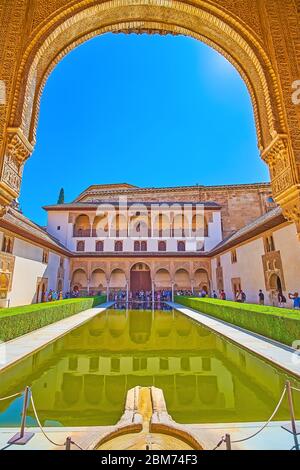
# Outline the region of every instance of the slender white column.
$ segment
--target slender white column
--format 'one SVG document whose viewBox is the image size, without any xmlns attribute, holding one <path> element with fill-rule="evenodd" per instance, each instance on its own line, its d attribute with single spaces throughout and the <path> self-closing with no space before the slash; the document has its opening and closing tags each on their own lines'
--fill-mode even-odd
<svg viewBox="0 0 300 470">
<path fill-rule="evenodd" d="M 107 286 L 106 291 L 107 303 L 109 300 L 109 286 L 110 282 L 108 278 L 107 282 Z"/>
</svg>

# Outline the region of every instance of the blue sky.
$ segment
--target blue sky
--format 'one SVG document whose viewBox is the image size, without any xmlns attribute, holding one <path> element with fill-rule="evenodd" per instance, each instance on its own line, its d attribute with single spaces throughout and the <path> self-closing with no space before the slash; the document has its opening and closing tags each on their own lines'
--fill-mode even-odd
<svg viewBox="0 0 300 470">
<path fill-rule="evenodd" d="M 42 97 L 35 152 L 25 165 L 20 201 L 23 212 L 38 223 L 45 224 L 46 216 L 40 206 L 57 202 L 58 193 L 62 186 L 65 190 L 66 201 L 71 201 L 89 185 L 122 182 L 143 186 L 209 185 L 214 184 L 249 183 L 269 180 L 268 168 L 259 158 L 252 106 L 246 86 L 233 66 L 217 52 L 202 43 L 187 37 L 105 34 L 88 42 L 73 51 L 60 62 L 49 78 Z"/>
</svg>

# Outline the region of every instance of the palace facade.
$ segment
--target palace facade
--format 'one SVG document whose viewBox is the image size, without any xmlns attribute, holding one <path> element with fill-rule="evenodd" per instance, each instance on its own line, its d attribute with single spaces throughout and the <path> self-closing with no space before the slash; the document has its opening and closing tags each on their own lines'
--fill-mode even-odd
<svg viewBox="0 0 300 470">
<path fill-rule="evenodd" d="M 14 306 L 42 301 L 50 289 L 65 292 L 76 292 L 82 295 L 93 295 L 103 291 L 110 297 L 123 290 L 127 296 L 142 290 L 152 292 L 169 291 L 173 295 L 178 291 L 189 291 L 197 294 L 203 290 L 208 292 L 225 290 L 228 299 L 234 299 L 237 290 L 243 289 L 249 302 L 257 302 L 259 288 L 264 291 L 267 304 L 276 303 L 277 292 L 281 291 L 286 294 L 300 291 L 300 279 L 297 268 L 300 262 L 300 247 L 295 224 L 285 220 L 281 210 L 273 201 L 270 184 L 260 184 L 204 187 L 200 186 L 165 188 L 141 188 L 126 184 L 98 185 L 89 187 L 71 203 L 51 205 L 44 207 L 48 215 L 47 227 L 43 228 L 30 221 L 15 207 L 11 206 L 0 221 L 0 263 L 0 291 L 2 306 Z"/>
</svg>

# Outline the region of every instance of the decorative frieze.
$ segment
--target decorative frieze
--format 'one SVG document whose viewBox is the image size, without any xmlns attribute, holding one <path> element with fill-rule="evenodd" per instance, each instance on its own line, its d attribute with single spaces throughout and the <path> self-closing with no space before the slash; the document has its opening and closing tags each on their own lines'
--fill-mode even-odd
<svg viewBox="0 0 300 470">
<path fill-rule="evenodd" d="M 24 163 L 31 153 L 33 149 L 32 145 L 31 145 L 23 135 L 20 129 L 9 129 L 8 132 L 6 148 L 3 164 L 1 177 L 2 181 L 14 191 L 17 195 L 19 194 L 23 170 Z"/>
<path fill-rule="evenodd" d="M 286 290 L 284 275 L 281 256 L 280 250 L 264 254 L 262 257 L 263 267 L 264 271 L 266 291 L 279 291 L 279 287 L 278 283 L 280 283 L 282 291 Z"/>
<path fill-rule="evenodd" d="M 269 167 L 272 181 L 272 188 L 273 196 L 275 197 L 292 186 L 294 181 L 292 166 L 292 161 L 290 153 L 288 140 L 287 136 L 283 135 L 283 136 L 278 135 L 268 148 L 262 153 L 262 157 Z"/>
</svg>

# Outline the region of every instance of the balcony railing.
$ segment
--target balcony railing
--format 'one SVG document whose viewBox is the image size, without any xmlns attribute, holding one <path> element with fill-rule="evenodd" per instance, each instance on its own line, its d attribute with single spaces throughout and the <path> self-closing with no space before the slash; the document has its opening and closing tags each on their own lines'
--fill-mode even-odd
<svg viewBox="0 0 300 470">
<path fill-rule="evenodd" d="M 86 237 L 90 237 L 91 235 L 91 230 L 89 229 L 74 229 L 73 232 L 73 237 L 82 238 Z"/>
<path fill-rule="evenodd" d="M 131 234 L 127 229 L 117 230 L 113 229 L 109 232 L 103 230 L 91 229 L 79 229 L 73 228 L 73 237 L 80 238 L 92 237 L 111 238 L 126 238 L 129 236 L 139 237 L 143 238 L 147 235 L 145 232 L 140 234 Z M 184 238 L 189 236 L 200 237 L 208 237 L 208 230 L 199 229 L 191 234 L 189 234 L 189 231 L 185 229 L 176 229 L 172 228 L 163 230 L 154 228 L 153 231 L 148 228 L 148 238 Z"/>
</svg>

